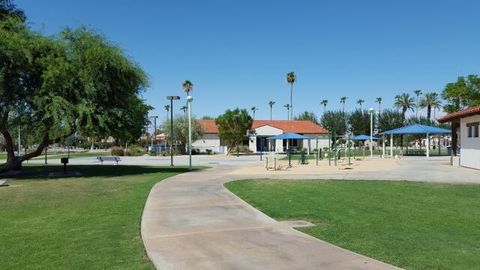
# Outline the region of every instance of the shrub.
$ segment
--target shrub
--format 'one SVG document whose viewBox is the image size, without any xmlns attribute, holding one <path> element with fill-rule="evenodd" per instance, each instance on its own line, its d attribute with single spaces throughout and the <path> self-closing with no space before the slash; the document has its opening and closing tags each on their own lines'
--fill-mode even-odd
<svg viewBox="0 0 480 270">
<path fill-rule="evenodd" d="M 141 156 L 147 153 L 147 150 L 143 147 L 136 145 L 133 145 L 129 146 L 126 152 L 126 155 L 129 156 Z"/>
<path fill-rule="evenodd" d="M 114 156 L 124 156 L 125 154 L 125 152 L 123 148 L 116 146 L 115 146 L 111 148 L 111 155 Z"/>
<path fill-rule="evenodd" d="M 244 153 L 252 153 L 252 152 L 247 145 L 241 145 L 239 146 L 230 148 L 229 150 L 229 154 Z"/>
</svg>

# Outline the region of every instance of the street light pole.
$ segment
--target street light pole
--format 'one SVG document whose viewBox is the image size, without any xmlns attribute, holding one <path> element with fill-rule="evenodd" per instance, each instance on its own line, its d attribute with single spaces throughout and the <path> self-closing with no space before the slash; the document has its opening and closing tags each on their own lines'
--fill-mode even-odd
<svg viewBox="0 0 480 270">
<path fill-rule="evenodd" d="M 178 100 L 181 98 L 178 96 L 167 96 L 167 100 L 170 100 L 171 104 L 170 105 L 170 142 L 171 162 L 171 165 L 169 166 L 174 166 L 173 159 L 173 120 L 173 100 Z"/>
<path fill-rule="evenodd" d="M 188 126 L 189 130 L 188 139 L 188 143 L 189 161 L 189 170 L 192 170 L 192 135 L 191 112 L 191 104 L 193 100 L 193 97 L 191 96 L 187 96 L 188 115 Z"/>
<path fill-rule="evenodd" d="M 154 135 L 152 141 L 152 148 L 154 148 L 155 156 L 157 156 L 157 142 L 156 138 L 157 132 L 157 126 L 156 121 L 158 117 L 159 116 L 152 116 L 151 118 L 155 119 L 154 120 Z M 153 143 L 154 142 L 156 143 Z"/>
<path fill-rule="evenodd" d="M 369 109 L 370 117 L 370 156 L 373 160 L 373 117 L 374 109 L 372 108 Z"/>
</svg>

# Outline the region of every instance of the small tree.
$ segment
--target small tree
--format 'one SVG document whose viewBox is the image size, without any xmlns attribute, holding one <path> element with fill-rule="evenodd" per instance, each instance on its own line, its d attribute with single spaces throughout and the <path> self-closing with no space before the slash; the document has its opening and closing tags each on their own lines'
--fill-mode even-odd
<svg viewBox="0 0 480 270">
<path fill-rule="evenodd" d="M 251 129 L 253 120 L 246 109 L 241 109 L 237 108 L 233 110 L 228 110 L 222 115 L 216 118 L 215 122 L 218 127 L 219 131 L 219 136 L 223 143 L 225 143 L 229 148 L 236 147 L 237 151 L 237 154 L 239 154 L 239 146 L 243 144 L 244 141 L 248 139 L 248 133 Z"/>
<path fill-rule="evenodd" d="M 384 109 L 381 113 L 378 120 L 378 125 L 379 131 L 385 131 L 401 127 L 403 126 L 404 122 L 403 114 L 401 112 L 394 110 Z"/>
<path fill-rule="evenodd" d="M 345 134 L 347 129 L 346 124 L 344 120 L 344 113 L 341 111 L 327 111 L 322 115 L 321 120 L 321 125 L 336 135 L 340 135 Z"/>
<path fill-rule="evenodd" d="M 319 124 L 317 116 L 312 112 L 306 111 L 302 113 L 295 117 L 295 120 L 307 120 L 312 122 L 316 124 Z"/>
<path fill-rule="evenodd" d="M 354 135 L 370 135 L 370 115 L 368 111 L 366 110 L 362 110 L 358 109 L 349 115 L 349 122 L 351 126 L 351 131 L 352 131 Z"/>
<path fill-rule="evenodd" d="M 188 141 L 188 119 L 180 115 L 175 115 L 173 119 L 173 141 L 180 147 L 180 151 L 184 152 L 186 148 Z M 201 126 L 198 122 L 195 117 L 192 117 L 192 142 L 200 139 L 203 135 L 203 131 Z M 171 125 L 170 121 L 163 122 L 164 131 L 166 136 L 166 140 L 169 141 L 171 140 Z"/>
</svg>

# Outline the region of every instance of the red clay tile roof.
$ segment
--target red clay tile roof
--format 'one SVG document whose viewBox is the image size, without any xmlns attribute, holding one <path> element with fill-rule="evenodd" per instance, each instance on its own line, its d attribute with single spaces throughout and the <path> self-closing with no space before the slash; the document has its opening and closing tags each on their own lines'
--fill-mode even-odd
<svg viewBox="0 0 480 270">
<path fill-rule="evenodd" d="M 440 123 L 448 122 L 454 120 L 461 118 L 462 118 L 475 115 L 478 114 L 480 114 L 480 105 L 472 107 L 471 107 L 467 109 L 455 112 L 441 117 L 437 119 Z"/>
<path fill-rule="evenodd" d="M 197 120 L 200 125 L 202 128 L 204 133 L 207 134 L 218 134 L 218 128 L 214 120 Z"/>
<path fill-rule="evenodd" d="M 327 134 L 328 132 L 326 129 L 310 121 L 306 120 L 254 120 L 251 128 L 258 128 L 264 126 L 271 126 L 280 129 L 285 133 L 288 132 L 304 134 Z M 202 127 L 205 134 L 218 134 L 218 128 L 213 120 L 198 120 L 198 121 Z"/>
</svg>

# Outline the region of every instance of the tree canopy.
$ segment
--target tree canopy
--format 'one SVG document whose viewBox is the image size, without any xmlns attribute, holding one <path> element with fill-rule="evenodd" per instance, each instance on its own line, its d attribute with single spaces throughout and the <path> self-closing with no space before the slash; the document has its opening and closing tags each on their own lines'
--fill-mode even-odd
<svg viewBox="0 0 480 270">
<path fill-rule="evenodd" d="M 219 136 L 222 142 L 230 148 L 235 147 L 238 149 L 238 146 L 242 145 L 244 141 L 248 139 L 248 132 L 250 132 L 252 126 L 253 120 L 246 109 L 241 109 L 237 108 L 233 110 L 228 110 L 222 115 L 221 115 L 215 119 L 215 122 L 218 127 L 219 131 Z"/>
<path fill-rule="evenodd" d="M 448 83 L 442 93 L 442 98 L 447 101 L 443 108 L 445 112 L 450 113 L 463 109 L 467 107 L 475 106 L 480 104 L 480 77 L 477 75 L 469 75 L 466 77 L 458 77 L 457 82 Z"/>
<path fill-rule="evenodd" d="M 363 110 L 357 109 L 348 116 L 348 118 L 351 128 L 351 132 L 355 135 L 370 135 L 370 115 L 368 111 L 367 110 Z"/>
<path fill-rule="evenodd" d="M 188 141 L 189 130 L 188 127 L 188 118 L 186 118 L 182 115 L 175 115 L 173 121 L 173 141 L 177 143 L 180 146 L 179 151 L 185 152 Z M 193 142 L 199 139 L 203 136 L 203 131 L 201 126 L 195 117 L 192 116 L 192 142 Z M 163 132 L 165 132 L 167 142 L 171 140 L 171 123 L 169 119 L 163 123 Z"/>
<path fill-rule="evenodd" d="M 404 117 L 402 113 L 395 110 L 385 109 L 380 113 L 378 121 L 378 131 L 381 132 L 393 129 L 402 127 L 404 124 Z"/>
<path fill-rule="evenodd" d="M 345 115 L 343 111 L 327 111 L 322 115 L 321 120 L 321 125 L 330 131 L 337 135 L 342 135 L 346 133 L 347 128 L 345 118 L 346 120 Z"/>
<path fill-rule="evenodd" d="M 100 136 L 112 136 L 119 140 L 130 141 L 138 138 L 148 120 L 147 113 L 150 108 L 140 97 L 147 84 L 147 78 L 144 72 L 117 47 L 108 42 L 105 37 L 89 29 L 82 27 L 75 30 L 67 29 L 55 36 L 49 37 L 30 30 L 27 25 L 18 19 L 8 18 L 0 21 L 0 133 L 4 136 L 7 153 L 7 163 L 0 167 L 0 171 L 18 168 L 23 161 L 39 155 L 51 143 L 76 133 L 91 137 Z M 29 135 L 33 137 L 37 148 L 15 160 L 12 133 L 18 126 L 29 127 Z"/>
<path fill-rule="evenodd" d="M 307 120 L 312 122 L 316 124 L 319 124 L 319 121 L 315 113 L 307 111 L 304 111 L 304 112 L 300 114 L 293 119 L 298 120 Z"/>
</svg>

